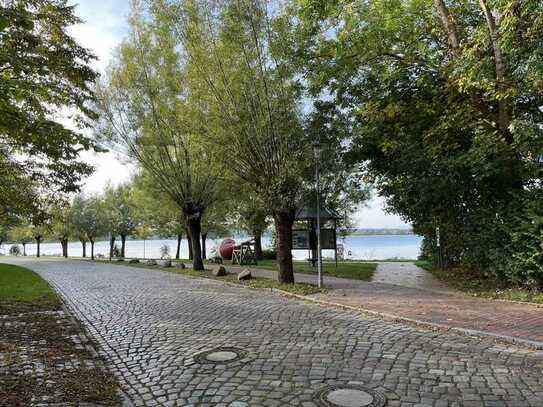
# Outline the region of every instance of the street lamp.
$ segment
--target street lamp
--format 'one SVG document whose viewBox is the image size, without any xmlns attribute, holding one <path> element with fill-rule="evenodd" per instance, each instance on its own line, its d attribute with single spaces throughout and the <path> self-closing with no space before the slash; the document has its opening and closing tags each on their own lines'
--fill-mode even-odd
<svg viewBox="0 0 543 407">
<path fill-rule="evenodd" d="M 317 139 L 313 144 L 313 149 L 315 161 L 315 168 L 316 190 L 316 218 L 317 254 L 317 263 L 318 283 L 318 287 L 323 288 L 322 264 L 321 251 L 321 240 L 320 209 L 320 184 L 319 163 L 321 155 L 321 145 Z"/>
</svg>

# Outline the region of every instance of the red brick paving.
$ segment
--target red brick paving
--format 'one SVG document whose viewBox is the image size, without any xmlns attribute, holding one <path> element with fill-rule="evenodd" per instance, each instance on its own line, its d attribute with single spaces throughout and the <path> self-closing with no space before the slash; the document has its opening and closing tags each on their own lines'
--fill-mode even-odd
<svg viewBox="0 0 543 407">
<path fill-rule="evenodd" d="M 325 276 L 325 285 L 333 289 L 325 293 L 311 296 L 316 299 L 393 315 L 399 317 L 412 319 L 424 322 L 444 325 L 448 327 L 482 331 L 496 335 L 505 336 L 543 343 L 543 308 L 534 305 L 478 298 L 456 292 L 448 293 L 388 284 L 368 282 Z M 275 278 L 277 272 L 261 269 L 250 269 L 256 276 Z M 295 277 L 298 282 L 316 282 L 314 275 L 297 273 Z"/>
</svg>

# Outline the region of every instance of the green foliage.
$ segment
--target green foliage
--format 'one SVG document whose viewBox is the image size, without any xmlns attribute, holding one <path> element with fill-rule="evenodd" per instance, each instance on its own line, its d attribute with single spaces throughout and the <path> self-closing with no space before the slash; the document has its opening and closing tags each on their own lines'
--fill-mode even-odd
<svg viewBox="0 0 543 407">
<path fill-rule="evenodd" d="M 77 159 L 79 152 L 96 147 L 92 141 L 81 132 L 96 115 L 87 105 L 94 99 L 90 87 L 97 75 L 87 66 L 94 58 L 87 50 L 78 45 L 67 32 L 67 27 L 81 22 L 74 14 L 74 6 L 68 6 L 63 0 L 14 0 L 0 4 L 0 135 L 1 139 L 0 158 L 0 192 L 3 197 L 0 207 L 0 215 L 7 212 L 27 212 L 33 209 L 37 193 L 35 187 L 52 189 L 56 191 L 73 191 L 77 189 L 80 178 L 91 172 L 91 167 Z M 77 130 L 71 130 L 52 118 L 65 109 L 70 109 Z"/>
<path fill-rule="evenodd" d="M 164 238 L 170 238 L 185 234 L 187 229 L 186 223 L 181 211 L 178 206 L 171 198 L 171 197 L 153 183 L 153 178 L 149 176 L 147 172 L 143 171 L 133 180 L 131 199 L 131 203 L 133 207 L 137 225 L 136 230 L 136 234 L 141 238 L 147 238 L 154 234 Z"/>
<path fill-rule="evenodd" d="M 107 186 L 104 192 L 103 203 L 103 208 L 107 225 L 110 233 L 114 236 L 118 235 L 125 236 L 131 235 L 135 230 L 137 220 L 136 219 L 135 210 L 131 198 L 131 184 L 125 184 L 117 187 Z"/>
<path fill-rule="evenodd" d="M 26 244 L 33 240 L 33 235 L 31 226 L 26 224 L 20 224 L 13 227 L 10 231 L 10 240 L 17 243 Z"/>
<path fill-rule="evenodd" d="M 98 197 L 93 197 L 85 198 L 81 205 L 83 206 L 77 221 L 73 224 L 80 235 L 84 236 L 91 242 L 95 240 L 96 238 L 104 236 L 108 233 L 107 226 L 107 220 L 105 216 L 103 201 Z M 73 213 L 77 214 L 78 210 Z"/>
<path fill-rule="evenodd" d="M 269 208 L 253 193 L 248 190 L 242 190 L 237 193 L 234 202 L 231 215 L 233 224 L 239 229 L 247 233 L 252 236 L 259 236 L 263 234 L 271 223 Z"/>
<path fill-rule="evenodd" d="M 538 216 L 541 205 L 541 184 L 543 147 L 541 133 L 543 96 L 541 92 L 543 57 L 541 50 L 543 4 L 537 1 L 517 2 L 505 1 L 436 1 L 379 0 L 355 4 L 349 1 L 322 2 L 309 0 L 296 2 L 293 21 L 299 65 L 308 79 L 308 89 L 315 95 L 325 94 L 349 117 L 353 134 L 349 155 L 354 165 L 359 165 L 385 198 L 390 209 L 414 225 L 415 232 L 425 236 L 425 252 L 432 258 L 435 252 L 435 228 L 439 226 L 444 257 L 448 266 L 458 265 L 517 284 L 541 285 L 541 253 Z"/>
<path fill-rule="evenodd" d="M 66 203 L 53 208 L 51 214 L 52 218 L 52 236 L 57 239 L 61 241 L 68 241 L 74 234 L 74 229 L 73 220 L 70 214 L 70 205 Z"/>
<path fill-rule="evenodd" d="M 494 233 L 499 233 L 501 238 L 498 245 L 493 245 L 489 249 L 489 264 L 488 269 L 492 266 L 493 273 L 518 286 L 523 285 L 533 288 L 543 289 L 543 196 L 541 192 L 536 194 L 524 195 L 522 200 L 514 200 L 509 206 L 506 217 L 502 219 Z"/>
<path fill-rule="evenodd" d="M 277 251 L 274 249 L 270 249 L 272 250 L 263 250 L 262 253 L 262 259 L 265 260 L 277 260 Z"/>
<path fill-rule="evenodd" d="M 216 199 L 218 175 L 215 169 L 213 156 L 209 154 L 203 142 L 209 134 L 204 126 L 206 109 L 198 89 L 201 80 L 191 75 L 176 34 L 172 26 L 174 18 L 167 13 L 169 6 L 152 2 L 148 9 L 138 2 L 134 2 L 130 19 L 130 36 L 123 44 L 105 82 L 98 87 L 99 107 L 104 116 L 99 131 L 106 135 L 110 142 L 120 147 L 140 164 L 156 186 L 176 204 L 184 219 L 191 234 L 195 269 L 203 269 L 200 241 L 201 221 L 206 211 Z"/>
</svg>

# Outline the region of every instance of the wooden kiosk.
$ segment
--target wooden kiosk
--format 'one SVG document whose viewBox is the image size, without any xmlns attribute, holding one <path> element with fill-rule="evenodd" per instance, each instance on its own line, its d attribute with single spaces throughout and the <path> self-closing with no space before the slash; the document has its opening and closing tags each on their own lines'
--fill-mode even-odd
<svg viewBox="0 0 543 407">
<path fill-rule="evenodd" d="M 308 260 L 314 268 L 318 263 L 317 242 L 317 214 L 316 208 L 305 207 L 298 210 L 295 217 L 295 227 L 293 230 L 293 250 L 308 250 L 309 254 Z M 337 250 L 337 221 L 344 218 L 334 210 L 326 208 L 320 208 L 321 238 L 321 250 L 334 250 L 334 258 L 337 266 L 338 253 Z M 305 223 L 307 228 L 297 228 Z"/>
</svg>

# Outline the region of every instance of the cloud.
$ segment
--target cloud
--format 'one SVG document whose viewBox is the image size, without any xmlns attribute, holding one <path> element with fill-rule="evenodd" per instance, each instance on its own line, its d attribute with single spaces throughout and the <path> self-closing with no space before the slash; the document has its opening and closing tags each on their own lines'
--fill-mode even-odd
<svg viewBox="0 0 543 407">
<path fill-rule="evenodd" d="M 378 196 L 374 196 L 367 204 L 367 206 L 358 210 L 354 217 L 354 223 L 360 228 L 404 228 L 410 226 L 398 216 L 390 213 L 386 213 L 385 209 L 386 205 L 384 199 Z"/>
<path fill-rule="evenodd" d="M 129 0 L 121 0 L 97 3 L 93 0 L 82 0 L 77 5 L 75 12 L 84 22 L 69 28 L 69 32 L 79 44 L 89 49 L 99 58 L 92 63 L 92 68 L 99 72 L 104 73 L 111 60 L 116 49 L 127 34 L 127 18 L 129 11 Z M 115 185 L 125 182 L 130 178 L 135 168 L 134 166 L 122 163 L 113 152 L 97 154 L 93 152 L 85 152 L 80 155 L 82 160 L 94 166 L 96 170 L 91 176 L 84 180 L 83 191 L 87 193 L 100 193 L 108 182 Z M 67 126 L 71 125 L 62 120 Z"/>
<path fill-rule="evenodd" d="M 93 63 L 93 67 L 102 73 L 109 63 L 114 51 L 127 33 L 127 18 L 129 11 L 129 7 L 128 0 L 105 2 L 101 2 L 98 8 L 96 1 L 91 0 L 83 0 L 77 5 L 75 13 L 83 20 L 83 23 L 70 27 L 69 31 L 79 43 L 92 51 L 99 59 Z"/>
</svg>

